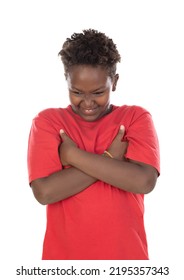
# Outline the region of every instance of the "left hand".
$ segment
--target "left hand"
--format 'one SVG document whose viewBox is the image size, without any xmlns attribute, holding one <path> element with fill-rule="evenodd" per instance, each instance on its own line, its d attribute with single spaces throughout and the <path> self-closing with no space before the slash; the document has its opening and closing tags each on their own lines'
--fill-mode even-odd
<svg viewBox="0 0 184 280">
<path fill-rule="evenodd" d="M 77 146 L 75 142 L 68 136 L 66 134 L 63 129 L 60 130 L 60 135 L 63 141 L 60 146 L 59 149 L 60 160 L 61 160 L 63 166 L 69 165 L 68 158 L 70 152 L 72 148 L 76 148 Z"/>
<path fill-rule="evenodd" d="M 108 147 L 107 151 L 113 156 L 113 158 L 120 160 L 125 160 L 124 156 L 127 150 L 128 144 L 129 143 L 121 140 L 123 139 L 125 132 L 125 128 L 122 124 L 116 136 L 109 147 Z"/>
</svg>

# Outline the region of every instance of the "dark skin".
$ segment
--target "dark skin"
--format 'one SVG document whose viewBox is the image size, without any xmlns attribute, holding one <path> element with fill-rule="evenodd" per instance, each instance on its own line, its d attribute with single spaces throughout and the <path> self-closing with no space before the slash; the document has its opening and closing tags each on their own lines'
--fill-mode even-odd
<svg viewBox="0 0 184 280">
<path fill-rule="evenodd" d="M 104 156 L 87 152 L 78 148 L 76 143 L 66 135 L 62 129 L 60 132 L 62 143 L 59 150 L 60 159 L 63 166 L 69 165 L 71 168 L 65 168 L 47 177 L 34 180 L 31 184 L 32 189 L 36 199 L 43 205 L 54 203 L 60 201 L 76 194 L 84 190 L 98 180 L 102 181 L 125 191 L 145 194 L 152 191 L 157 181 L 158 174 L 155 168 L 149 165 L 139 162 L 124 158 L 127 148 L 127 143 L 122 141 L 125 131 L 124 127 L 121 126 L 117 135 L 107 150 L 112 154 L 113 158 L 111 158 L 107 155 Z M 110 92 L 115 91 L 118 78 L 117 73 L 112 79 L 108 75 L 107 70 L 99 67 L 85 66 L 75 66 L 65 75 L 68 84 L 70 100 L 73 111 L 85 120 L 90 122 L 100 119 L 106 114 L 110 113 L 111 109 L 110 102 Z"/>
<path fill-rule="evenodd" d="M 95 176 L 91 176 L 87 174 L 79 169 L 72 166 L 69 168 L 63 169 L 47 177 L 38 179 L 32 182 L 31 186 L 35 196 L 38 201 L 43 205 L 48 204 L 54 203 L 69 197 L 78 193 L 82 191 L 94 183 L 98 180 Z M 127 147 L 127 142 L 121 142 L 120 140 L 123 136 L 125 130 L 120 130 L 118 134 L 111 145 L 108 150 L 113 154 L 116 154 L 117 160 L 123 159 L 123 156 L 126 151 Z M 69 152 L 72 147 L 78 149 L 77 146 L 65 133 L 61 132 L 61 137 L 62 135 L 63 142 L 60 146 L 60 156 L 63 166 L 70 165 L 69 162 L 65 161 L 62 157 L 67 150 Z M 106 160 L 107 161 L 112 160 L 108 156 L 96 155 L 98 157 Z"/>
</svg>

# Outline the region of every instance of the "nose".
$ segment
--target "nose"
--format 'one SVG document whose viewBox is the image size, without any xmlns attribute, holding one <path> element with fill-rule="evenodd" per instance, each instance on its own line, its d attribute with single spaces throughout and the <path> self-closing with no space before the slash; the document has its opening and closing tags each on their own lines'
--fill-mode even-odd
<svg viewBox="0 0 184 280">
<path fill-rule="evenodd" d="M 94 102 L 92 98 L 89 94 L 85 94 L 84 99 L 85 106 L 86 108 L 90 108 L 93 104 L 93 102 Z"/>
</svg>

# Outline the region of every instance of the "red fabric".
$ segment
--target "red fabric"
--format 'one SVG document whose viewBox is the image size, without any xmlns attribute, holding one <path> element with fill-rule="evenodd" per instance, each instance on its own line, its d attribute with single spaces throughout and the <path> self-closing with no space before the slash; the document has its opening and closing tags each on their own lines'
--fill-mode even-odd
<svg viewBox="0 0 184 280">
<path fill-rule="evenodd" d="M 112 259 L 148 259 L 148 254 L 146 236 L 144 228 L 144 196 L 124 191 L 100 181 L 98 181 L 80 193 L 62 201 L 47 206 L 47 227 L 44 241 L 43 252 L 43 259 L 75 259 L 101 259 L 105 260 Z M 61 128 L 84 150 L 98 154 L 102 154 L 109 146 L 116 135 L 122 123 L 126 129 L 126 134 L 125 139 L 129 141 L 128 150 L 126 156 L 131 159 L 149 164 L 153 166 L 160 172 L 159 154 L 159 149 L 157 137 L 152 120 L 151 115 L 143 108 L 136 106 L 121 106 L 121 107 L 113 106 L 113 111 L 99 120 L 94 122 L 87 122 L 73 112 L 70 105 L 64 109 L 48 109 L 40 112 L 33 122 L 30 133 L 28 151 L 28 160 L 29 182 L 38 178 L 45 177 L 57 171 L 62 169 L 58 153 L 58 148 L 61 140 L 59 134 Z"/>
</svg>

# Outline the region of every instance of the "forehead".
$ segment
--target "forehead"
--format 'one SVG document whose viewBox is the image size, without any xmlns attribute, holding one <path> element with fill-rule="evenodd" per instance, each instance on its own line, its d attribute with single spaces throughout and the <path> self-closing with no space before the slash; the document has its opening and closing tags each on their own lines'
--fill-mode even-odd
<svg viewBox="0 0 184 280">
<path fill-rule="evenodd" d="M 105 69 L 99 66 L 95 67 L 86 65 L 77 65 L 70 67 L 70 68 L 67 74 L 67 80 L 71 86 L 75 86 L 76 87 L 80 85 L 92 85 L 97 86 L 95 85 L 101 86 L 105 86 L 108 81 L 109 81 L 110 77 L 109 77 L 107 69 Z"/>
</svg>

